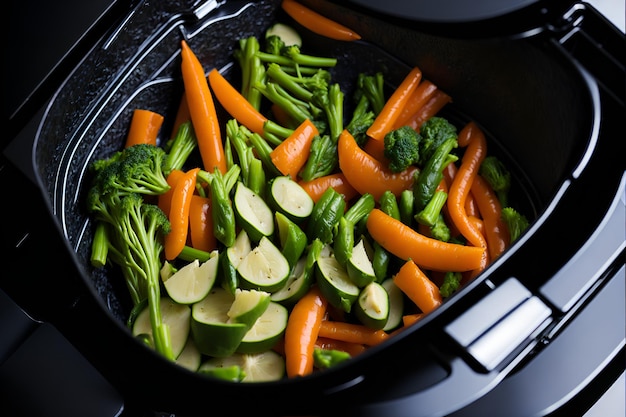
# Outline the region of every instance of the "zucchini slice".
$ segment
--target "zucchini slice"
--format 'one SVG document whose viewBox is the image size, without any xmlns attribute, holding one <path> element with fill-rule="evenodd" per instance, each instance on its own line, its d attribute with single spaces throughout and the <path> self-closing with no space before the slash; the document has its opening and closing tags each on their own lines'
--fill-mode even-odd
<svg viewBox="0 0 626 417">
<path fill-rule="evenodd" d="M 285 373 L 285 362 L 282 356 L 271 350 L 255 354 L 243 354 L 237 353 L 225 358 L 211 358 L 204 362 L 199 368 L 199 372 L 211 374 L 217 369 L 231 370 L 232 369 L 240 369 L 242 378 L 240 382 L 263 382 L 276 381 L 282 379 Z"/>
<path fill-rule="evenodd" d="M 184 348 L 189 334 L 191 310 L 188 305 L 175 303 L 171 298 L 163 296 L 160 300 L 160 310 L 163 323 L 169 327 L 170 335 L 170 341 L 175 359 L 180 355 Z M 134 322 L 132 330 L 132 334 L 137 337 L 143 335 L 147 336 L 153 347 L 152 328 L 150 318 L 150 308 L 146 303 L 146 306 L 139 314 Z"/>
<path fill-rule="evenodd" d="M 393 281 L 393 278 L 386 278 L 381 284 L 387 292 L 389 297 L 389 314 L 386 325 L 382 329 L 386 331 L 389 331 L 399 327 L 402 322 L 402 317 L 404 310 L 404 293 L 396 285 Z"/>
<path fill-rule="evenodd" d="M 383 329 L 387 323 L 390 309 L 389 302 L 389 297 L 387 292 L 384 287 L 376 282 L 372 282 L 361 290 L 355 308 L 355 314 L 359 321 L 366 326 L 373 329 Z"/>
<path fill-rule="evenodd" d="M 346 269 L 351 280 L 359 287 L 363 288 L 373 281 L 374 281 L 376 277 L 372 261 L 370 255 L 372 252 L 370 247 L 366 244 L 364 239 L 360 239 L 353 249 L 350 257 L 347 262 Z"/>
<path fill-rule="evenodd" d="M 339 263 L 333 255 L 326 257 L 319 257 L 316 264 L 317 277 L 317 281 L 319 288 L 330 304 L 337 308 L 343 309 L 346 312 L 350 312 L 354 303 L 357 299 L 360 293 L 360 288 L 354 284 L 343 267 Z"/>
<path fill-rule="evenodd" d="M 290 273 L 290 267 L 288 261 L 278 248 L 266 237 L 262 237 L 258 245 L 247 254 L 241 261 L 237 267 L 240 279 L 240 287 L 247 289 L 255 289 L 272 293 L 283 287 Z"/>
<path fill-rule="evenodd" d="M 254 324 L 246 334 L 242 340 L 237 350 L 240 353 L 258 353 L 272 349 L 276 345 L 286 329 L 288 317 L 288 310 L 282 305 L 272 301 L 267 307 L 263 314 L 256 320 Z"/>
<path fill-rule="evenodd" d="M 264 236 L 271 236 L 274 231 L 274 214 L 263 198 L 244 185 L 242 182 L 238 182 L 235 190 L 235 194 L 233 199 L 237 221 L 241 227 L 245 230 L 252 241 L 257 242 Z"/>
<path fill-rule="evenodd" d="M 289 176 L 278 176 L 271 181 L 269 189 L 269 201 L 271 206 L 277 211 L 282 213 L 294 222 L 299 223 L 310 216 L 313 210 L 314 202 L 307 192 L 295 181 Z"/>
</svg>

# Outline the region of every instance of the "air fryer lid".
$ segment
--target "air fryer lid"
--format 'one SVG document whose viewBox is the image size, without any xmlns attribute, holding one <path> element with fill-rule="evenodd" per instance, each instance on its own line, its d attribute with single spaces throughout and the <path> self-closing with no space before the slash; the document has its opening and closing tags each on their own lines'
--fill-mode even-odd
<svg viewBox="0 0 626 417">
<path fill-rule="evenodd" d="M 439 321 L 447 313 L 468 307 L 481 282 L 489 277 L 495 283 L 509 277 L 512 270 L 540 279 L 525 259 L 515 260 L 515 249 L 499 260 L 500 267 L 490 269 L 418 324 L 346 365 L 310 377 L 267 384 L 235 384 L 211 379 L 170 364 L 133 339 L 124 322 L 129 312 L 129 297 L 120 276 L 109 270 L 93 270 L 89 261 L 93 225 L 82 202 L 88 182 L 88 165 L 121 148 L 133 109 L 146 106 L 165 115 L 171 122 L 182 93 L 179 59 L 180 40 L 186 38 L 207 69 L 221 68 L 234 83 L 238 79 L 232 53 L 238 39 L 251 35 L 262 36 L 266 28 L 278 18 L 285 19 L 276 1 L 226 2 L 209 15 L 201 16 L 193 10 L 193 1 L 180 0 L 176 2 L 140 2 L 121 27 L 97 45 L 60 88 L 51 103 L 42 122 L 34 149 L 36 176 L 50 210 L 67 243 L 87 291 L 67 312 L 68 318 L 79 322 L 73 335 L 99 369 L 125 394 L 167 411 L 184 413 L 206 411 L 208 399 L 237 405 L 236 414 L 258 411 L 265 399 L 280 397 L 272 411 L 296 414 L 324 411 L 319 396 L 342 392 L 348 385 L 358 385 L 366 371 L 383 378 L 391 364 L 396 379 L 405 370 L 409 389 L 424 388 L 447 376 L 447 365 L 424 359 L 414 360 L 416 352 L 424 350 L 422 358 L 432 358 L 427 346 L 441 330 Z M 588 149 L 592 100 L 587 85 L 574 64 L 548 47 L 506 39 L 471 41 L 436 37 L 388 23 L 370 20 L 347 10 L 346 21 L 358 22 L 357 32 L 368 33 L 368 42 L 336 43 L 302 30 L 306 48 L 340 57 L 339 73 L 346 76 L 357 67 L 383 71 L 388 82 L 397 84 L 410 66 L 418 65 L 425 75 L 455 99 L 447 114 L 458 124 L 476 119 L 490 139 L 490 152 L 508 161 L 516 179 L 511 195 L 532 219 L 541 212 Z M 422 368 L 435 369 L 433 379 L 423 378 Z M 382 391 L 384 382 L 369 378 Z M 392 58 L 377 46 L 395 51 Z M 170 130 L 164 125 L 163 136 Z M 403 361 L 409 354 L 413 360 Z"/>
</svg>

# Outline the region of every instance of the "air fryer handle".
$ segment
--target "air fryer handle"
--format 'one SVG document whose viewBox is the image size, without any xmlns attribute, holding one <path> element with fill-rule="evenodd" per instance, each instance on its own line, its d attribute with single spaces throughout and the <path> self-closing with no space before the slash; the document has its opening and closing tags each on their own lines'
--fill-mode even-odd
<svg viewBox="0 0 626 417">
<path fill-rule="evenodd" d="M 506 372 L 496 371 L 481 373 L 471 368 L 464 359 L 457 357 L 449 361 L 450 373 L 444 380 L 424 390 L 392 400 L 383 401 L 356 407 L 352 406 L 349 411 L 348 415 L 364 417 L 372 416 L 401 417 L 409 415 L 413 417 L 421 417 L 444 416 L 458 410 L 481 397 L 495 387 L 505 376 Z"/>
</svg>

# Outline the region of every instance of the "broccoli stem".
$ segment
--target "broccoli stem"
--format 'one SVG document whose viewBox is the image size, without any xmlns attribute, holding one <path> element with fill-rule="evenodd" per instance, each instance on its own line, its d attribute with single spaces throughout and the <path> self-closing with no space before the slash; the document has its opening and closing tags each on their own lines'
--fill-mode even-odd
<svg viewBox="0 0 626 417">
<path fill-rule="evenodd" d="M 252 87 L 256 84 L 263 81 L 265 77 L 265 68 L 261 60 L 257 54 L 260 50 L 260 45 L 256 37 L 252 36 L 239 40 L 239 48 L 234 54 L 239 63 L 242 70 L 242 86 L 241 93 L 255 109 L 260 110 L 262 96 L 259 91 Z"/>
<path fill-rule="evenodd" d="M 94 233 L 93 240 L 91 248 L 91 253 L 90 260 L 92 265 L 97 268 L 100 268 L 105 266 L 107 262 L 107 258 L 110 244 L 107 233 L 107 225 L 103 222 L 97 222 L 96 228 Z"/>
<path fill-rule="evenodd" d="M 441 211 L 443 207 L 446 202 L 448 195 L 445 191 L 437 190 L 431 199 L 425 207 L 414 216 L 415 220 L 419 223 L 430 227 L 434 226 Z"/>
<path fill-rule="evenodd" d="M 255 88 L 259 90 L 265 97 L 273 103 L 279 106 L 292 118 L 298 123 L 302 123 L 306 118 L 313 120 L 313 116 L 307 108 L 307 103 L 296 99 L 288 94 L 287 95 L 277 83 L 269 82 L 265 84 L 256 84 Z"/>
<path fill-rule="evenodd" d="M 298 78 L 286 73 L 277 63 L 270 63 L 267 68 L 267 75 L 275 82 L 279 84 L 284 88 L 289 91 L 297 98 L 305 101 L 309 101 L 312 99 L 313 93 L 302 85 L 298 80 Z"/>
<path fill-rule="evenodd" d="M 189 156 L 197 147 L 197 141 L 191 121 L 188 121 L 181 124 L 174 138 L 167 145 L 168 152 L 164 164 L 163 170 L 165 175 L 168 175 L 171 171 L 182 169 Z"/>
<path fill-rule="evenodd" d="M 337 143 L 331 139 L 329 135 L 315 136 L 311 144 L 309 156 L 300 174 L 301 178 L 305 181 L 310 181 L 314 179 L 331 173 L 335 168 L 338 162 L 337 149 Z"/>
</svg>

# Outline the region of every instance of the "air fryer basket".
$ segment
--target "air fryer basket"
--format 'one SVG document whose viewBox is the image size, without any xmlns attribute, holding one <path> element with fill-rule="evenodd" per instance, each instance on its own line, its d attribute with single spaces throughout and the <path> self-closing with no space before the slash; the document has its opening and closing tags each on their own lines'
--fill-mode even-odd
<svg viewBox="0 0 626 417">
<path fill-rule="evenodd" d="M 92 228 L 83 200 L 89 181 L 88 164 L 121 149 L 133 109 L 144 106 L 167 116 L 159 141 L 166 141 L 182 91 L 180 68 L 180 41 L 185 37 L 207 71 L 218 67 L 237 85 L 239 73 L 232 55 L 238 39 L 251 35 L 261 36 L 276 19 L 287 21 L 276 1 L 227 1 L 204 17 L 191 1 L 180 0 L 168 2 L 140 2 L 119 27 L 94 47 L 56 93 L 40 126 L 34 152 L 34 163 L 40 187 L 51 212 L 70 248 L 85 285 L 86 298 L 96 306 L 88 311 L 97 312 L 107 324 L 106 343 L 118 343 L 127 351 L 111 347 L 112 358 L 91 357 L 124 393 L 131 392 L 167 410 L 198 411 L 206 400 L 200 393 L 212 390 L 207 396 L 230 398 L 259 398 L 278 388 L 285 391 L 285 410 L 307 412 L 299 399 L 309 392 L 330 393 L 330 389 L 358 377 L 361 368 L 402 353 L 401 344 L 418 344 L 441 313 L 454 304 L 462 305 L 477 285 L 464 289 L 446 302 L 447 307 L 435 312 L 412 329 L 341 368 L 297 381 L 283 381 L 271 384 L 235 385 L 199 376 L 165 362 L 134 340 L 124 326 L 131 303 L 122 279 L 115 269 L 96 270 L 89 263 Z M 511 202 L 532 219 L 538 218 L 554 197 L 561 184 L 580 163 L 592 142 L 594 104 L 587 80 L 573 63 L 555 49 L 549 38 L 521 39 L 456 39 L 431 36 L 414 29 L 367 18 L 354 11 L 334 6 L 345 23 L 364 35 L 364 41 L 352 43 L 330 41 L 300 28 L 306 50 L 340 58 L 334 75 L 349 93 L 357 70 L 383 71 L 389 85 L 397 85 L 411 66 L 419 66 L 424 75 L 454 99 L 444 112 L 458 127 L 472 119 L 483 128 L 489 139 L 489 152 L 502 157 L 512 170 L 515 178 Z M 413 381 L 413 390 L 428 386 L 446 376 L 436 368 L 433 378 Z M 168 390 L 154 375 L 177 379 Z M 477 278 L 478 282 L 498 272 L 492 267 Z M 498 263 L 504 264 L 517 247 L 512 247 Z M 175 400 L 182 387 L 188 390 L 183 401 Z M 252 404 L 241 404 L 241 410 L 257 408 Z M 108 366 L 112 363 L 119 363 L 114 370 Z"/>
</svg>

